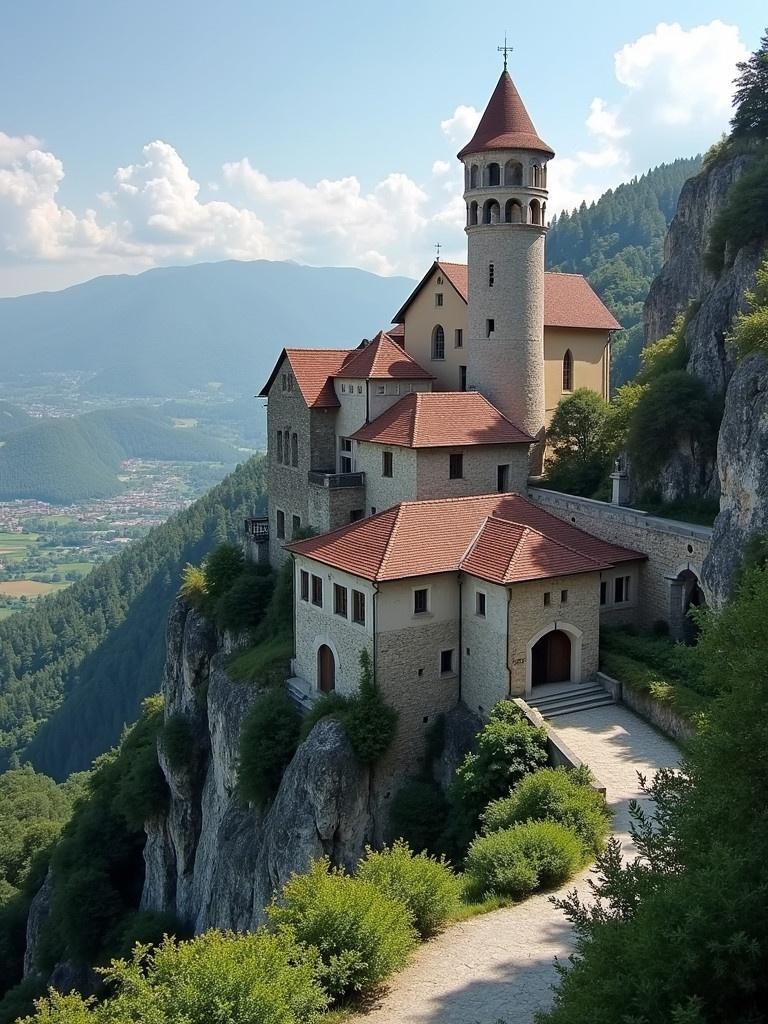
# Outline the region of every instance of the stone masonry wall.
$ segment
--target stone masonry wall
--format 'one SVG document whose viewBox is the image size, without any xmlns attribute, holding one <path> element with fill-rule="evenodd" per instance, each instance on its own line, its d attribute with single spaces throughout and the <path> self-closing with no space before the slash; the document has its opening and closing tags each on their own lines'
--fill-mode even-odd
<svg viewBox="0 0 768 1024">
<path fill-rule="evenodd" d="M 495 445 L 421 449 L 418 453 L 418 500 L 451 497 L 457 497 L 493 493 L 497 492 L 497 467 L 503 464 L 509 465 L 509 490 L 525 492 L 528 474 L 528 444 L 515 445 Z M 453 453 L 463 453 L 463 478 L 451 480 L 449 476 L 449 456 Z"/>
<path fill-rule="evenodd" d="M 356 468 L 365 473 L 366 491 L 366 514 L 370 514 L 372 508 L 381 511 L 403 501 L 417 499 L 417 451 L 402 447 L 381 445 L 362 441 L 357 445 L 356 460 Z M 382 476 L 382 454 L 385 450 L 393 453 L 393 476 L 389 478 Z"/>
<path fill-rule="evenodd" d="M 712 530 L 708 527 L 662 519 L 640 511 L 538 488 L 530 488 L 529 497 L 560 518 L 605 540 L 640 551 L 649 556 L 640 569 L 640 589 L 637 621 L 640 626 L 652 626 L 658 619 L 674 625 L 676 593 L 672 584 L 682 571 L 688 569 L 701 579 L 702 565 L 710 546 Z"/>
<path fill-rule="evenodd" d="M 474 713 L 484 715 L 500 700 L 507 697 L 509 686 L 506 650 L 507 632 L 508 593 L 505 588 L 465 574 L 462 581 L 462 666 L 461 695 L 463 703 Z M 478 616 L 476 598 L 478 591 L 485 594 L 486 617 Z"/>
</svg>

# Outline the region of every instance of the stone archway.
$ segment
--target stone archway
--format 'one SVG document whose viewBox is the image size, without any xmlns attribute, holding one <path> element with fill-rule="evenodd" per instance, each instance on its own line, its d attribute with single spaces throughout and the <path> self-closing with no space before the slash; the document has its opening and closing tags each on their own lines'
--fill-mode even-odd
<svg viewBox="0 0 768 1024">
<path fill-rule="evenodd" d="M 706 606 L 706 599 L 697 573 L 689 565 L 680 568 L 674 577 L 670 581 L 670 604 L 669 623 L 670 635 L 675 639 L 690 643 L 694 642 L 698 634 L 698 625 L 689 613 L 692 609 Z"/>
<path fill-rule="evenodd" d="M 530 696 L 532 687 L 544 684 L 548 682 L 581 681 L 582 651 L 582 630 L 567 622 L 555 621 L 540 630 L 528 641 L 526 660 L 526 694 Z"/>
</svg>

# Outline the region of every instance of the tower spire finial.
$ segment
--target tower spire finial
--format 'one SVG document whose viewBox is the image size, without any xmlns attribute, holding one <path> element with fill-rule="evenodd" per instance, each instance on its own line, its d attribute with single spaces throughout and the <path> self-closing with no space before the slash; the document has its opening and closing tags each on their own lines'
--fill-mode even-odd
<svg viewBox="0 0 768 1024">
<path fill-rule="evenodd" d="M 439 261 L 440 255 L 440 251 L 442 247 L 441 243 L 437 243 L 436 242 L 434 247 L 436 251 L 436 261 L 440 262 Z"/>
<path fill-rule="evenodd" d="M 507 45 L 507 36 L 505 31 L 504 41 L 504 45 L 497 47 L 497 51 L 503 53 L 503 70 L 507 72 L 508 52 L 513 52 L 513 47 Z"/>
</svg>

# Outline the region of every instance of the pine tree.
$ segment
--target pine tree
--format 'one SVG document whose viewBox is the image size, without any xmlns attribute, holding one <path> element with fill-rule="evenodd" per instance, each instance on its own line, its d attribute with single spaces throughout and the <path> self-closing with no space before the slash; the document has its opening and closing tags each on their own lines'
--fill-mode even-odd
<svg viewBox="0 0 768 1024">
<path fill-rule="evenodd" d="M 731 122 L 733 135 L 759 140 L 768 139 L 768 30 L 761 40 L 760 47 L 745 61 L 737 64 L 739 74 L 735 83 L 734 105 L 736 110 Z"/>
</svg>

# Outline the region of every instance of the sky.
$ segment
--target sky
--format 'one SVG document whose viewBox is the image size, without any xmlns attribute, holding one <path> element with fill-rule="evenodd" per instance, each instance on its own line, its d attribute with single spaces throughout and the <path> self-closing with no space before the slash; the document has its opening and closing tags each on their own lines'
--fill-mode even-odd
<svg viewBox="0 0 768 1024">
<path fill-rule="evenodd" d="M 460 164 L 454 154 L 470 137 L 502 69 L 498 45 L 510 40 L 509 69 L 539 133 L 557 151 L 549 169 L 549 214 L 576 206 L 664 161 L 703 152 L 728 126 L 735 65 L 757 47 L 767 19 L 758 0 L 608 2 L 488 5 L 447 0 L 263 3 L 258 0 L 131 0 L 131 4 L 114 0 L 8 0 L 0 5 L 0 297 L 57 289 L 103 274 L 134 273 L 153 267 L 226 259 L 289 259 L 312 265 L 354 266 L 382 274 L 422 275 L 440 241 L 442 258 L 463 260 L 466 252 Z"/>
</svg>

